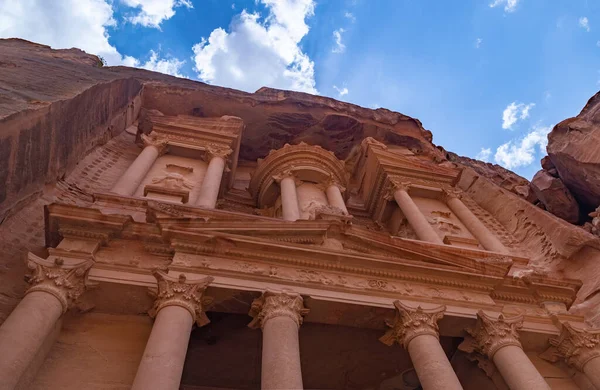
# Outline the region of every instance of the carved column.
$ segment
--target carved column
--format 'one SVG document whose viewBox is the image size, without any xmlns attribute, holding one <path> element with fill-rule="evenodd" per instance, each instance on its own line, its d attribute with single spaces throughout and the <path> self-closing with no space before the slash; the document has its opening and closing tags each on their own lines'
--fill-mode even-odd
<svg viewBox="0 0 600 390">
<path fill-rule="evenodd" d="M 328 202 L 330 206 L 334 206 L 342 211 L 344 215 L 348 215 L 348 211 L 342 194 L 343 188 L 333 180 L 328 183 L 326 189 L 326 193 Z"/>
<path fill-rule="evenodd" d="M 248 325 L 252 328 L 262 328 L 263 335 L 261 389 L 303 389 L 300 358 L 298 331 L 303 319 L 302 316 L 307 314 L 308 310 L 303 305 L 303 299 L 299 294 L 288 292 L 281 292 L 265 291 L 262 296 L 254 301 L 249 314 L 255 319 Z"/>
<path fill-rule="evenodd" d="M 434 229 L 429 223 L 426 218 L 418 207 L 414 202 L 408 193 L 408 185 L 403 183 L 401 184 L 394 183 L 392 189 L 393 197 L 402 211 L 404 215 L 420 240 L 426 241 L 438 244 L 443 244 L 443 242 Z"/>
<path fill-rule="evenodd" d="M 179 389 L 186 354 L 190 335 L 194 322 L 200 327 L 210 322 L 203 311 L 205 306 L 211 299 L 203 296 L 204 291 L 214 278 L 209 277 L 198 280 L 188 280 L 182 273 L 177 279 L 159 271 L 154 271 L 158 284 L 157 300 L 149 313 L 155 319 L 154 324 L 132 386 L 134 390 L 156 389 L 167 390 L 175 390 Z"/>
<path fill-rule="evenodd" d="M 392 328 L 379 340 L 388 345 L 397 342 L 407 349 L 423 390 L 448 389 L 462 390 L 462 387 L 444 351 L 439 342 L 439 330 L 437 321 L 443 317 L 445 306 L 440 306 L 433 309 L 411 308 L 398 301 L 394 301 L 397 311 L 395 320 L 386 324 Z"/>
<path fill-rule="evenodd" d="M 550 343 L 557 348 L 558 355 L 566 360 L 567 363 L 585 374 L 597 389 L 600 389 L 600 330 L 576 329 L 567 322 L 562 324 L 562 330 L 560 336 L 555 339 L 550 339 Z"/>
<path fill-rule="evenodd" d="M 522 315 L 506 319 L 501 314 L 497 319 L 486 315 L 482 310 L 477 313 L 477 322 L 474 329 L 467 329 L 467 332 L 473 336 L 475 350 L 492 360 L 505 381 L 511 390 L 549 390 L 550 388 L 544 379 L 526 355 L 519 340 L 518 330 L 522 325 L 523 320 Z"/>
<path fill-rule="evenodd" d="M 232 149 L 228 148 L 208 147 L 206 151 L 206 158 L 208 165 L 205 175 L 200 188 L 198 197 L 196 201 L 197 206 L 214 209 L 216 205 L 219 193 L 221 183 L 226 164 L 226 159 L 228 155 L 232 153 Z"/>
<path fill-rule="evenodd" d="M 469 210 L 461 200 L 459 194 L 453 191 L 447 191 L 445 194 L 445 201 L 450 209 L 461 221 L 469 231 L 481 244 L 486 249 L 492 251 L 503 253 L 507 253 L 507 250 L 504 246 L 494 234 L 488 230 L 484 224 Z"/>
<path fill-rule="evenodd" d="M 120 195 L 129 196 L 133 195 L 158 157 L 166 151 L 167 144 L 166 140 L 162 140 L 151 136 L 141 135 L 144 144 L 144 148 L 138 156 L 116 183 L 111 190 L 113 192 Z"/>
<path fill-rule="evenodd" d="M 287 221 L 297 221 L 300 217 L 300 213 L 298 204 L 298 200 L 296 188 L 296 179 L 291 171 L 287 171 L 274 177 L 277 183 L 279 183 L 281 192 L 282 207 L 283 219 Z"/>
<path fill-rule="evenodd" d="M 29 253 L 27 264 L 32 273 L 27 281 L 32 285 L 26 292 L 25 296 L 5 321 L 0 328 L 0 389 L 11 389 L 15 387 L 58 320 L 79 297 L 85 290 L 85 284 L 88 272 L 94 263 L 88 259 L 84 261 L 68 259 L 66 263 L 62 258 L 55 258 L 54 261 L 40 258 Z"/>
</svg>

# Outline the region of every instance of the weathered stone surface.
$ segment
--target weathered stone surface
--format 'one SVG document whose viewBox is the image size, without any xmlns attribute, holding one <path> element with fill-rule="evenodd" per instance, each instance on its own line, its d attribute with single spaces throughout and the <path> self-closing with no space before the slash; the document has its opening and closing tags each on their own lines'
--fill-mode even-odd
<svg viewBox="0 0 600 390">
<path fill-rule="evenodd" d="M 539 199 L 548 211 L 557 216 L 571 223 L 577 223 L 580 215 L 579 206 L 577 202 L 569 190 L 560 179 L 554 177 L 544 170 L 540 170 L 534 176 L 531 183 L 531 187 Z"/>
<path fill-rule="evenodd" d="M 600 146 L 600 96 L 600 92 L 590 99 L 579 115 L 565 120 L 556 125 L 548 137 L 549 141 L 547 149 L 549 158 L 556 168 L 560 178 L 573 194 L 580 204 L 582 208 L 586 213 L 591 211 L 600 205 Z"/>
</svg>

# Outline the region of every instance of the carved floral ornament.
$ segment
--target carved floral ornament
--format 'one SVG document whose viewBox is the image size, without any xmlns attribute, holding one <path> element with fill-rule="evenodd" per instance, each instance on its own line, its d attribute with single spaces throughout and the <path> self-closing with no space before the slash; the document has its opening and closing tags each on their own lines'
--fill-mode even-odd
<svg viewBox="0 0 600 390">
<path fill-rule="evenodd" d="M 600 330 L 582 329 L 577 329 L 567 322 L 562 324 L 562 330 L 560 336 L 549 340 L 550 344 L 556 348 L 556 355 L 564 359 L 570 365 L 583 372 L 583 367 L 592 359 L 600 357 Z"/>
<path fill-rule="evenodd" d="M 43 259 L 29 252 L 27 260 L 27 267 L 33 272 L 26 278 L 31 287 L 25 292 L 28 293 L 38 291 L 45 292 L 53 295 L 61 302 L 64 314 L 78 299 L 85 290 L 86 286 L 88 273 L 93 265 L 93 260 L 76 260 L 65 262 L 65 259 L 56 256 L 53 260 L 47 259 Z"/>
<path fill-rule="evenodd" d="M 407 348 L 411 340 L 422 335 L 431 335 L 439 339 L 439 329 L 437 321 L 443 317 L 446 306 L 444 305 L 431 309 L 423 309 L 420 305 L 416 309 L 406 305 L 399 301 L 393 302 L 397 310 L 395 319 L 392 321 L 386 320 L 387 326 L 391 328 L 379 340 L 387 345 L 392 345 L 395 341 Z"/>
<path fill-rule="evenodd" d="M 506 318 L 501 314 L 496 318 L 489 316 L 481 310 L 477 313 L 477 320 L 475 328 L 470 328 L 466 330 L 474 339 L 468 340 L 471 344 L 471 349 L 480 353 L 486 356 L 490 359 L 493 359 L 494 354 L 503 347 L 513 345 L 522 348 L 519 338 L 518 329 L 522 328 L 523 320 L 523 315 Z M 470 351 L 461 347 L 461 350 Z"/>
<path fill-rule="evenodd" d="M 303 298 L 298 294 L 293 292 L 287 291 L 278 292 L 267 290 L 258 298 L 253 301 L 249 314 L 253 319 L 248 326 L 251 328 L 263 328 L 267 321 L 273 318 L 282 316 L 290 318 L 296 323 L 298 327 L 302 324 L 304 315 L 308 314 L 309 310 L 303 306 Z"/>
<path fill-rule="evenodd" d="M 212 276 L 197 280 L 188 280 L 184 274 L 181 274 L 176 278 L 156 269 L 153 274 L 157 280 L 158 286 L 158 291 L 156 291 L 156 298 L 153 308 L 149 311 L 149 315 L 154 319 L 160 310 L 168 306 L 178 306 L 187 309 L 198 326 L 203 326 L 210 322 L 204 311 L 205 307 L 212 303 L 213 299 L 202 294 L 213 280 Z"/>
</svg>

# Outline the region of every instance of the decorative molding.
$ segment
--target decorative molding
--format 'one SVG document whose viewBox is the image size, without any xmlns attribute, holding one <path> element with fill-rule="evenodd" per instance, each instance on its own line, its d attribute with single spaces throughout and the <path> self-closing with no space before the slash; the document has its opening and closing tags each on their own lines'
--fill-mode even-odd
<svg viewBox="0 0 600 390">
<path fill-rule="evenodd" d="M 308 314 L 309 310 L 303 306 L 303 299 L 299 294 L 289 291 L 276 292 L 271 290 L 267 290 L 258 298 L 253 301 L 249 314 L 253 319 L 248 326 L 254 329 L 259 328 L 263 328 L 268 320 L 272 318 L 283 316 L 291 318 L 296 323 L 299 328 L 302 323 L 304 315 Z"/>
<path fill-rule="evenodd" d="M 179 306 L 188 310 L 190 314 L 198 326 L 204 326 L 210 322 L 204 311 L 205 306 L 212 303 L 212 298 L 203 295 L 209 284 L 213 281 L 213 277 L 208 277 L 198 280 L 187 280 L 185 274 L 180 274 L 178 278 L 173 277 L 159 270 L 155 270 L 153 274 L 157 280 L 158 288 L 154 305 L 148 314 L 154 319 L 160 310 L 168 306 Z"/>
<path fill-rule="evenodd" d="M 397 310 L 395 319 L 392 321 L 386 320 L 386 325 L 391 328 L 379 340 L 389 346 L 397 342 L 407 349 L 411 340 L 422 335 L 430 335 L 439 338 L 439 329 L 437 321 L 443 317 L 446 306 L 442 305 L 432 309 L 423 309 L 420 305 L 415 309 L 397 300 L 393 303 Z"/>
<path fill-rule="evenodd" d="M 556 348 L 556 354 L 561 358 L 565 359 L 566 363 L 574 367 L 579 371 L 583 371 L 584 366 L 591 360 L 600 357 L 600 329 L 578 329 L 573 327 L 570 323 L 566 322 L 562 324 L 561 333 L 558 338 L 550 338 L 549 343 Z"/>
<path fill-rule="evenodd" d="M 473 337 L 472 344 L 472 349 L 486 356 L 490 359 L 493 359 L 494 354 L 503 347 L 513 345 L 522 348 L 519 338 L 518 329 L 522 328 L 523 320 L 523 315 L 518 315 L 510 318 L 506 318 L 501 314 L 496 318 L 489 316 L 481 310 L 477 313 L 477 321 L 474 329 L 470 328 L 466 331 Z"/>
<path fill-rule="evenodd" d="M 54 257 L 53 260 L 41 258 L 31 253 L 28 253 L 27 260 L 27 267 L 31 270 L 31 274 L 25 278 L 31 286 L 26 292 L 27 293 L 38 291 L 45 292 L 53 295 L 61 302 L 64 314 L 79 298 L 86 289 L 87 279 L 88 273 L 94 262 L 88 259 L 81 261 L 69 261 L 65 264 L 65 260 L 61 257 Z"/>
</svg>

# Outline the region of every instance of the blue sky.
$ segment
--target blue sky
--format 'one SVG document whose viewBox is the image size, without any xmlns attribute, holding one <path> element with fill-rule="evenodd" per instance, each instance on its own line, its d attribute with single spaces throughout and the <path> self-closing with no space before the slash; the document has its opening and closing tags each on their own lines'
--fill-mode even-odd
<svg viewBox="0 0 600 390">
<path fill-rule="evenodd" d="M 0 37 L 22 37 L 59 48 L 75 46 L 103 56 L 109 64 L 136 66 L 253 92 L 262 85 L 316 93 L 368 107 L 385 107 L 420 119 L 425 127 L 433 132 L 435 143 L 459 154 L 493 161 L 529 178 L 539 169 L 539 160 L 545 153 L 546 134 L 557 122 L 577 114 L 600 86 L 600 0 L 255 0 L 25 0 L 0 0 Z"/>
</svg>

